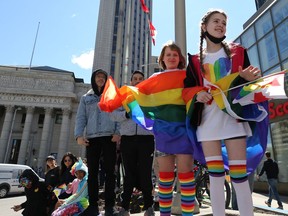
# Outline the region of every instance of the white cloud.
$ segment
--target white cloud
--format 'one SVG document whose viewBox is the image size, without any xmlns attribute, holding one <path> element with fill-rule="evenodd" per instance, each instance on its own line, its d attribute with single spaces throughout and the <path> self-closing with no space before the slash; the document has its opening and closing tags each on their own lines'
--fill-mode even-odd
<svg viewBox="0 0 288 216">
<path fill-rule="evenodd" d="M 94 54 L 94 50 L 92 50 L 85 52 L 78 56 L 74 55 L 72 55 L 71 63 L 72 62 L 74 64 L 78 65 L 80 68 L 85 69 L 92 69 Z"/>
</svg>

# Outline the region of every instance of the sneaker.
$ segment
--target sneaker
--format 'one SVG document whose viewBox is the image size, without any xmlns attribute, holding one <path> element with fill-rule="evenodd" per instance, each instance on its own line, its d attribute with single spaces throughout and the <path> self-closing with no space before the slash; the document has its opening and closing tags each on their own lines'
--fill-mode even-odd
<svg viewBox="0 0 288 216">
<path fill-rule="evenodd" d="M 265 204 L 269 207 L 271 207 L 271 203 L 270 203 L 267 201 L 265 201 Z"/>
<path fill-rule="evenodd" d="M 86 208 L 83 212 L 78 215 L 80 216 L 99 216 L 99 213 L 98 206 L 88 206 L 88 208 Z"/>
<path fill-rule="evenodd" d="M 119 212 L 117 216 L 130 216 L 130 212 L 125 210 L 123 207 Z"/>
<path fill-rule="evenodd" d="M 107 207 L 107 209 L 105 209 L 105 216 L 117 216 L 119 212 L 117 211 L 115 207 Z"/>
<path fill-rule="evenodd" d="M 277 209 L 283 210 L 283 206 L 279 206 Z"/>
<path fill-rule="evenodd" d="M 155 213 L 153 207 L 149 207 L 144 213 L 144 216 L 155 216 Z"/>
</svg>

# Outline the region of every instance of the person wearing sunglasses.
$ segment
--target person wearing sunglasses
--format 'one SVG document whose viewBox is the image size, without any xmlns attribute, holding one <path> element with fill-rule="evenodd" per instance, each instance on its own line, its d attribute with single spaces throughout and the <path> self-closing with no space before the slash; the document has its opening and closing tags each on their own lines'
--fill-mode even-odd
<svg viewBox="0 0 288 216">
<path fill-rule="evenodd" d="M 78 160 L 76 156 L 70 152 L 66 152 L 68 153 L 65 153 L 63 157 L 62 156 L 60 171 L 60 182 L 58 186 L 58 187 L 64 185 L 69 189 L 73 180 L 76 178 L 74 174 L 73 176 L 71 173 L 71 169 L 72 167 Z M 64 199 L 69 197 L 72 194 L 65 193 L 60 194 L 58 198 L 60 199 Z"/>
<path fill-rule="evenodd" d="M 44 182 L 40 182 L 39 179 L 35 173 L 30 169 L 26 169 L 19 178 L 19 182 L 20 186 L 25 187 L 25 192 L 26 198 L 27 200 L 23 203 L 19 205 L 15 205 L 10 209 L 12 209 L 16 212 L 17 212 L 23 209 L 22 215 L 27 216 L 47 216 L 48 214 L 48 208 L 49 204 L 47 198 L 51 192 L 48 190 Z"/>
</svg>

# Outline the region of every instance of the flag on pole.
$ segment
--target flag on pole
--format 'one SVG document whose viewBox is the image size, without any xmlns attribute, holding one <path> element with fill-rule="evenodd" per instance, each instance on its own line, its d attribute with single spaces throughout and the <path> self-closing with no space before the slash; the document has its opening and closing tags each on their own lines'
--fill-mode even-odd
<svg viewBox="0 0 288 216">
<path fill-rule="evenodd" d="M 148 20 L 149 24 L 150 36 L 151 36 L 153 45 L 155 46 L 155 42 L 157 33 L 156 28 L 155 28 L 150 20 Z"/>
<path fill-rule="evenodd" d="M 146 6 L 145 1 L 146 0 L 140 0 L 142 9 L 145 13 L 149 13 L 149 8 Z"/>
</svg>

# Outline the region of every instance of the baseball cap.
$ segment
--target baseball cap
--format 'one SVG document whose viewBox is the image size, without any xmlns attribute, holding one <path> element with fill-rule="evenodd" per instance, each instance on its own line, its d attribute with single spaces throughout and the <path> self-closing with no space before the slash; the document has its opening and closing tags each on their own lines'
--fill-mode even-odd
<svg viewBox="0 0 288 216">
<path fill-rule="evenodd" d="M 55 160 L 56 160 L 54 156 L 53 155 L 49 155 L 48 157 L 47 155 L 46 161 L 50 159 Z"/>
</svg>

